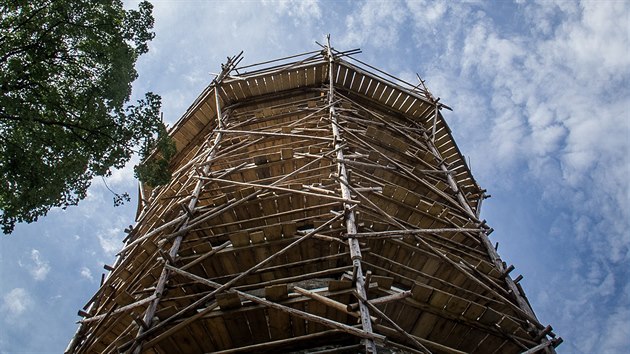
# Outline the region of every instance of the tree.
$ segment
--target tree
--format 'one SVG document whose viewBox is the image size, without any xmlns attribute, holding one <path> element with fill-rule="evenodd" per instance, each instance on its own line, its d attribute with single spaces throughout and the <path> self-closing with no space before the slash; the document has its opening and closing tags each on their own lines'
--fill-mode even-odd
<svg viewBox="0 0 630 354">
<path fill-rule="evenodd" d="M 86 196 L 87 189 L 95 176 L 109 176 L 112 168 L 122 168 L 138 148 L 144 160 L 155 147 L 161 148 L 161 157 L 151 159 L 135 171 L 138 177 L 149 181 L 153 185 L 163 183 L 170 177 L 165 171 L 166 162 L 174 152 L 174 146 L 160 117 L 161 97 L 150 92 L 135 104 L 129 104 L 133 82 L 137 76 L 135 64 L 139 56 L 148 51 L 148 42 L 154 38 L 152 5 L 146 1 L 140 3 L 137 10 L 124 10 L 122 1 L 62 0 L 0 0 L 0 200 L 1 220 L 4 233 L 10 233 L 17 222 L 33 222 L 53 208 L 75 205 Z"/>
</svg>

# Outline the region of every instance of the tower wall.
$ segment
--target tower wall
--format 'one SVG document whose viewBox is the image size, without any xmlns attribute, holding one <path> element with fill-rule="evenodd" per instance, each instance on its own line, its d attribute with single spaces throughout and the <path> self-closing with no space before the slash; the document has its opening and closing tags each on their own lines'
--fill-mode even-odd
<svg viewBox="0 0 630 354">
<path fill-rule="evenodd" d="M 197 353 L 212 352 L 347 352 L 520 353 L 532 348 L 553 352 L 556 336 L 537 321 L 520 286 L 515 283 L 487 237 L 493 231 L 478 217 L 484 191 L 477 185 L 442 116 L 443 105 L 422 86 L 417 88 L 344 60 L 346 56 L 327 47 L 321 52 L 307 53 L 300 61 L 259 68 L 236 70 L 240 55 L 229 59 L 222 72 L 200 96 L 170 132 L 179 150 L 170 165 L 174 177 L 169 185 L 154 189 L 144 186 L 136 222 L 110 274 L 82 312 L 82 324 L 67 351 L 71 352 Z"/>
</svg>

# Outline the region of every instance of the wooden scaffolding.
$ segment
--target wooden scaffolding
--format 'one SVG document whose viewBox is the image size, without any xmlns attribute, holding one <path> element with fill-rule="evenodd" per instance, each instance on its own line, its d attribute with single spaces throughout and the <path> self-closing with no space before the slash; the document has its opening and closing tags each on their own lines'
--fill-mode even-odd
<svg viewBox="0 0 630 354">
<path fill-rule="evenodd" d="M 551 353 L 562 340 L 537 320 L 518 282 L 509 276 L 514 267 L 504 264 L 487 236 L 493 231 L 478 215 L 485 192 L 477 185 L 440 112 L 445 106 L 430 94 L 421 80 L 416 87 L 355 59 L 358 49 L 339 53 L 327 44 L 320 50 L 247 67 L 239 67 L 242 53 L 227 60 L 220 73 L 171 130 L 178 152 L 171 162 L 172 182 L 155 190 L 142 185 L 136 225 L 129 228 L 125 244 L 98 290 L 81 311 L 80 325 L 66 352 L 77 353 L 291 353 L 466 353 Z"/>
</svg>

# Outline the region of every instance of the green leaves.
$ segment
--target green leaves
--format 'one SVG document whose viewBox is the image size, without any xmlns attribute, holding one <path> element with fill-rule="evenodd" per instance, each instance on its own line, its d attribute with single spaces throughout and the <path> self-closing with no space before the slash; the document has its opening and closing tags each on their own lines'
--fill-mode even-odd
<svg viewBox="0 0 630 354">
<path fill-rule="evenodd" d="M 152 93 L 147 93 L 145 100 L 140 101 L 138 107 L 131 106 L 128 117 L 137 119 L 141 129 L 147 132 L 143 136 L 142 146 L 140 152 L 142 163 L 134 168 L 135 175 L 139 180 L 144 182 L 153 187 L 165 184 L 169 182 L 171 175 L 167 164 L 176 152 L 176 147 L 174 142 L 167 134 L 166 128 L 163 124 L 155 126 L 151 125 L 146 125 L 146 121 L 142 118 L 149 115 L 158 117 L 160 105 L 160 97 Z"/>
<path fill-rule="evenodd" d="M 148 43 L 153 37 L 152 4 L 141 2 L 138 10 L 124 10 L 121 1 L 45 0 L 36 2 L 12 1 L 0 4 L 0 206 L 3 231 L 10 234 L 16 222 L 33 222 L 53 207 L 67 207 L 84 198 L 91 181 L 96 176 L 107 176 L 111 168 L 122 168 L 131 157 L 135 149 L 140 148 L 143 161 L 155 149 L 162 151 L 157 158 L 145 163 L 144 172 L 136 172 L 137 176 L 153 186 L 168 182 L 168 161 L 175 151 L 160 117 L 160 97 L 150 92 L 134 105 L 130 105 L 131 85 L 137 76 L 135 65 L 137 58 L 148 50 Z"/>
</svg>

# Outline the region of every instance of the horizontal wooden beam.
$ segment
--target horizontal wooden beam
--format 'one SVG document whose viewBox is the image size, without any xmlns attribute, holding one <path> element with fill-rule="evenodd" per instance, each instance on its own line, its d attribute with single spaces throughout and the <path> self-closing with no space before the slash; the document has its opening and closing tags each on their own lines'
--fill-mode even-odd
<svg viewBox="0 0 630 354">
<path fill-rule="evenodd" d="M 199 177 L 200 179 L 204 179 L 209 181 L 226 183 L 231 184 L 263 189 L 263 190 L 267 189 L 299 194 L 338 201 L 346 203 L 355 204 L 359 204 L 360 202 L 355 200 L 347 199 L 326 194 L 321 194 L 283 187 L 276 186 L 252 183 L 221 179 L 217 178 L 203 177 Z"/>
<path fill-rule="evenodd" d="M 404 235 L 412 235 L 425 234 L 436 233 L 459 232 L 479 232 L 484 230 L 472 228 L 435 228 L 433 229 L 413 229 L 397 230 L 374 232 L 360 232 L 353 234 L 346 234 L 342 237 L 353 238 L 393 238 L 400 237 Z"/>
<path fill-rule="evenodd" d="M 128 305 L 123 306 L 110 312 L 104 314 L 91 317 L 78 321 L 78 323 L 87 323 L 97 321 L 101 319 L 127 311 L 131 309 L 145 304 L 157 298 L 158 297 L 154 294 L 144 299 L 140 300 Z"/>
<path fill-rule="evenodd" d="M 300 138 L 314 140 L 333 141 L 333 137 L 325 137 L 305 135 L 286 133 L 265 132 L 261 131 L 252 131 L 236 130 L 232 130 L 216 129 L 215 132 L 230 134 L 255 135 L 269 136 L 286 137 Z"/>
<path fill-rule="evenodd" d="M 244 292 L 238 292 L 239 296 L 243 297 L 243 298 L 262 305 L 285 312 L 291 315 L 302 318 L 308 321 L 316 322 L 331 328 L 338 329 L 344 332 L 351 334 L 360 338 L 376 340 L 382 343 L 385 341 L 385 337 L 381 335 L 364 331 L 348 325 L 306 312 L 272 302 Z"/>
</svg>

